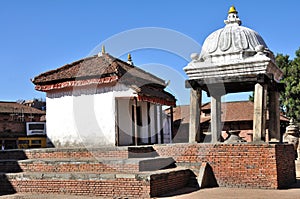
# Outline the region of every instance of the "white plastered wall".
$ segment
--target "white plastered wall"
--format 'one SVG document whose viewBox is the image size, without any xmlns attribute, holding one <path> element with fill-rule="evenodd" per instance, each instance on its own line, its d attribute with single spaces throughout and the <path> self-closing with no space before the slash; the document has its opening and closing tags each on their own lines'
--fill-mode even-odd
<svg viewBox="0 0 300 199">
<path fill-rule="evenodd" d="M 133 90 L 123 85 L 120 84 L 113 87 L 99 88 L 88 90 L 78 90 L 70 92 L 57 91 L 47 93 L 47 111 L 46 115 L 47 123 L 47 133 L 49 140 L 53 143 L 55 147 L 75 147 L 79 146 L 92 147 L 99 147 L 109 145 L 115 145 L 115 134 L 116 130 L 115 113 L 115 97 L 131 97 L 136 95 Z"/>
</svg>

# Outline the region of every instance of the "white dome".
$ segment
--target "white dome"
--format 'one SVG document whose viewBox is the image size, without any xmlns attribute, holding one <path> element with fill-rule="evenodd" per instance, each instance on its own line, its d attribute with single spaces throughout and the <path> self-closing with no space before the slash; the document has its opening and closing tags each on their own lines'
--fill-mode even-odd
<svg viewBox="0 0 300 199">
<path fill-rule="evenodd" d="M 186 66 L 183 68 L 190 80 L 193 80 L 225 77 L 248 76 L 252 76 L 260 74 L 273 74 L 276 81 L 279 81 L 282 75 L 282 71 L 276 66 L 274 55 L 268 48 L 261 36 L 258 33 L 251 29 L 241 26 L 241 22 L 233 5 L 229 10 L 227 20 L 225 20 L 225 27 L 210 34 L 206 39 L 203 45 L 200 55 L 196 53 L 191 54 L 192 61 Z"/>
<path fill-rule="evenodd" d="M 241 26 L 241 21 L 238 17 L 236 9 L 229 11 L 227 20 L 225 20 L 225 27 L 218 30 L 210 34 L 206 39 L 203 44 L 202 49 L 200 55 L 200 60 L 205 61 L 205 60 L 215 56 L 223 56 L 227 54 L 234 59 L 241 57 L 238 55 L 242 52 L 246 52 L 246 57 L 253 55 L 260 49 L 261 51 L 268 50 L 267 46 L 262 38 L 258 33 L 253 30 L 243 26 Z M 235 53 L 238 56 L 234 56 Z"/>
</svg>

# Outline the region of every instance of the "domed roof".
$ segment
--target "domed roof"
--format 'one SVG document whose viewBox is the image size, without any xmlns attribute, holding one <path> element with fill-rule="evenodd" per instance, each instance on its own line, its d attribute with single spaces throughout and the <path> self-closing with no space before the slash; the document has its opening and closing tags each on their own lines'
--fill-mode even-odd
<svg viewBox="0 0 300 199">
<path fill-rule="evenodd" d="M 183 68 L 190 80 L 206 80 L 210 79 L 228 77 L 254 76 L 260 74 L 272 74 L 275 81 L 279 81 L 283 74 L 276 64 L 274 55 L 268 48 L 261 36 L 255 31 L 245 27 L 241 26 L 241 21 L 238 16 L 236 10 L 233 6 L 229 9 L 227 21 L 225 19 L 225 27 L 214 32 L 207 37 L 203 45 L 200 55 L 197 53 L 191 53 L 191 62 Z M 201 85 L 204 82 L 200 82 Z"/>
<path fill-rule="evenodd" d="M 229 10 L 227 20 L 224 19 L 225 27 L 215 31 L 208 36 L 204 42 L 202 48 L 200 56 L 200 60 L 204 61 L 209 58 L 216 56 L 222 56 L 226 54 L 230 54 L 230 57 L 234 59 L 237 57 L 232 55 L 236 54 L 238 55 L 242 52 L 248 52 L 247 55 L 251 55 L 259 51 L 267 50 L 267 46 L 262 38 L 258 33 L 251 29 L 243 26 L 241 26 L 241 21 L 238 16 L 238 13 L 233 5 Z"/>
</svg>

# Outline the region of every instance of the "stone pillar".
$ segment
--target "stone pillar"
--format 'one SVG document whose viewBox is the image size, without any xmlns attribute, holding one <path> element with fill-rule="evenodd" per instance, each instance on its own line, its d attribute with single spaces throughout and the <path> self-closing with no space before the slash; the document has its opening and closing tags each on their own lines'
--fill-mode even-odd
<svg viewBox="0 0 300 199">
<path fill-rule="evenodd" d="M 202 93 L 201 89 L 195 89 L 197 90 L 191 89 L 190 94 L 190 115 L 189 134 L 189 143 L 193 143 L 197 142 L 197 136 L 200 132 L 200 116 L 202 97 Z"/>
<path fill-rule="evenodd" d="M 280 117 L 279 98 L 279 92 L 277 91 L 272 90 L 269 94 L 269 126 L 268 130 L 269 134 L 269 141 L 275 142 L 279 142 L 281 141 L 280 130 Z"/>
<path fill-rule="evenodd" d="M 267 87 L 266 85 L 262 85 L 258 83 L 255 85 L 254 98 L 254 109 L 253 128 L 253 141 L 256 142 L 262 141 L 262 137 L 265 136 L 266 128 L 265 129 L 266 117 L 266 101 L 267 91 Z"/>
<path fill-rule="evenodd" d="M 211 141 L 212 143 L 216 143 L 219 141 L 221 134 L 222 129 L 221 118 L 221 95 L 215 95 L 211 96 Z"/>
</svg>

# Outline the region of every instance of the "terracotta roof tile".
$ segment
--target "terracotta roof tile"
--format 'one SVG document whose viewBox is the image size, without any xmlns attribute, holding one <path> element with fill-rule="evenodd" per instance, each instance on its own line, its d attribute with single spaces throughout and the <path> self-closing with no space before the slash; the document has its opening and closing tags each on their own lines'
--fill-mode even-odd
<svg viewBox="0 0 300 199">
<path fill-rule="evenodd" d="M 253 102 L 249 101 L 240 101 L 238 102 L 230 102 L 222 103 L 222 121 L 230 122 L 233 121 L 252 121 L 253 119 L 254 106 Z M 175 121 L 181 118 L 183 123 L 189 123 L 189 105 L 185 105 L 183 106 L 179 106 L 173 109 L 174 111 L 173 116 Z M 210 103 L 206 103 L 202 105 L 201 109 L 206 111 L 211 109 Z M 201 123 L 205 122 L 210 120 L 210 117 L 201 117 Z M 290 121 L 285 116 L 281 115 L 280 118 L 281 121 Z"/>
<path fill-rule="evenodd" d="M 63 66 L 57 69 L 46 72 L 41 74 L 37 76 L 32 80 L 35 85 L 42 85 L 66 81 L 70 80 L 83 79 L 97 78 L 113 76 L 118 76 L 119 80 L 124 75 L 124 82 L 135 81 L 143 80 L 142 84 L 143 83 L 151 83 L 165 86 L 164 80 L 161 79 L 143 70 L 129 64 L 108 54 L 105 54 L 101 56 L 96 55 L 91 57 L 85 58 Z"/>
<path fill-rule="evenodd" d="M 165 81 L 139 68 L 114 57 L 106 53 L 101 56 L 97 55 L 79 60 L 70 64 L 68 64 L 57 69 L 40 74 L 33 79 L 33 83 L 36 85 L 36 89 L 42 91 L 47 91 L 55 89 L 62 89 L 62 88 L 78 86 L 80 84 L 84 85 L 93 83 L 100 84 L 110 83 L 112 81 L 120 83 L 135 89 L 140 98 L 149 101 L 158 103 L 161 102 L 162 104 L 175 106 L 176 100 L 174 96 L 163 90 L 166 86 Z M 101 81 L 109 78 L 111 81 Z"/>
<path fill-rule="evenodd" d="M 14 102 L 0 102 L 0 113 L 13 113 L 17 112 L 19 113 L 23 112 L 25 114 L 37 114 L 44 115 L 45 113 L 45 111 L 42 111 L 38 109 L 31 107 L 27 106 Z"/>
</svg>

